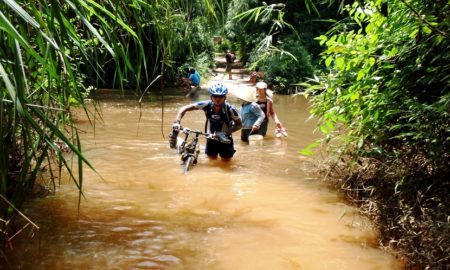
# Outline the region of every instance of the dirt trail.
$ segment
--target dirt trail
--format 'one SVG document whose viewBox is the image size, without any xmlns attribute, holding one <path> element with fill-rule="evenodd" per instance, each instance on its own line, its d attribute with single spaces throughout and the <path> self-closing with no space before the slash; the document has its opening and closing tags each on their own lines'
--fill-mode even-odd
<svg viewBox="0 0 450 270">
<path fill-rule="evenodd" d="M 195 88 L 190 92 L 186 94 L 186 98 L 190 98 L 195 100 L 198 99 L 200 94 L 207 94 L 208 87 L 216 83 L 221 83 L 225 85 L 230 89 L 230 88 L 234 89 L 239 88 L 252 87 L 249 81 L 249 76 L 250 72 L 245 68 L 243 63 L 237 60 L 233 63 L 232 70 L 232 80 L 228 80 L 228 75 L 226 72 L 226 62 L 224 53 L 215 53 L 215 67 L 210 73 L 210 77 L 203 79 L 202 80 L 200 88 Z"/>
<path fill-rule="evenodd" d="M 221 53 L 216 53 L 215 60 L 216 66 L 213 71 L 216 75 L 211 78 L 210 81 L 218 81 L 222 82 L 227 85 L 234 85 L 238 86 L 245 85 L 249 85 L 249 71 L 244 67 L 243 63 L 237 60 L 233 63 L 232 74 L 232 80 L 228 80 L 228 75 L 225 70 L 226 70 L 226 65 L 225 54 Z"/>
</svg>

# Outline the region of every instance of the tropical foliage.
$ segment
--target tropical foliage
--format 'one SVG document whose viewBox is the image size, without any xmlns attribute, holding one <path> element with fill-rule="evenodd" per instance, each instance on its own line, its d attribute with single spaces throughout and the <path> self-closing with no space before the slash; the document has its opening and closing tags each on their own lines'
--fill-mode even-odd
<svg viewBox="0 0 450 270">
<path fill-rule="evenodd" d="M 90 164 L 83 156 L 77 130 L 73 123 L 73 106 L 81 107 L 93 123 L 99 119 L 94 106 L 86 105 L 85 98 L 98 87 L 144 89 L 157 77 L 161 86 L 174 81 L 186 67 L 193 66 L 205 74 L 213 60 L 213 34 L 223 35 L 227 48 L 234 48 L 251 69 L 259 64 L 270 82 L 280 85 L 297 84 L 309 79 L 313 115 L 320 119 L 320 129 L 325 135 L 325 141 L 338 154 L 332 168 L 340 174 L 340 185 L 376 219 L 382 231 L 383 244 L 396 246 L 404 250 L 412 265 L 432 269 L 443 269 L 450 264 L 449 225 L 450 207 L 448 199 L 450 172 L 450 37 L 450 5 L 448 1 L 424 0 L 338 0 L 267 2 L 256 0 L 160 0 L 150 1 L 38 0 L 33 2 L 21 0 L 2 0 L 0 4 L 0 133 L 0 241 L 7 241 L 11 234 L 11 223 L 45 167 L 54 186 L 56 178 L 61 177 L 61 168 L 65 168 L 81 192 L 83 184 L 83 166 Z M 311 79 L 316 68 L 324 69 Z M 319 35 L 316 43 L 311 39 Z"/>
<path fill-rule="evenodd" d="M 249 69 L 253 69 L 258 65 L 266 74 L 266 80 L 281 92 L 287 89 L 290 85 L 297 84 L 311 77 L 316 66 L 320 48 L 314 40 L 315 36 L 325 33 L 331 25 L 332 20 L 326 20 L 321 18 L 340 17 L 337 13 L 339 5 L 333 2 L 328 5 L 314 5 L 313 1 L 284 1 L 287 3 L 277 3 L 267 4 L 263 1 L 243 1 L 235 0 L 230 2 L 228 13 L 230 19 L 226 27 L 228 37 L 237 48 L 242 62 L 248 62 Z"/>
<path fill-rule="evenodd" d="M 329 145 L 338 146 L 336 164 L 346 160 L 347 172 L 340 183 L 358 200 L 365 200 L 376 214 L 383 233 L 384 242 L 404 249 L 412 264 L 428 269 L 444 269 L 450 265 L 449 226 L 450 205 L 448 199 L 450 172 L 450 18 L 450 3 L 445 1 L 372 0 L 342 6 L 348 16 L 346 20 L 339 23 L 326 35 L 319 36 L 318 41 L 327 47 L 322 54 L 327 70 L 311 84 L 312 93 L 321 92 L 312 98 L 314 105 L 313 114 L 321 119 L 320 129 L 325 133 Z"/>
<path fill-rule="evenodd" d="M 279 53 L 276 53 L 271 56 L 256 62 L 265 71 L 265 75 L 272 84 L 275 84 L 274 89 L 282 89 L 287 88 L 290 84 L 294 84 L 303 79 L 311 77 L 315 69 L 312 64 L 311 55 L 298 41 L 298 37 L 294 36 L 289 36 L 280 40 L 278 45 Z M 258 52 L 254 52 L 254 56 L 258 57 Z"/>
<path fill-rule="evenodd" d="M 34 2 L 19 0 L 5 0 L 0 3 L 0 90 L 0 133 L 2 140 L 0 148 L 0 241 L 7 241 L 11 233 L 10 229 L 15 216 L 44 168 L 49 172 L 54 188 L 56 175 L 52 173 L 64 166 L 80 190 L 80 198 L 83 181 L 83 165 L 91 166 L 83 156 L 77 130 L 73 123 L 72 107 L 77 106 L 82 107 L 92 122 L 99 118 L 95 108 L 84 103 L 89 92 L 97 87 L 133 87 L 139 90 L 143 86 L 147 86 L 157 75 L 161 75 L 161 82 L 176 75 L 177 67 L 189 59 L 194 66 L 197 61 L 208 62 L 212 53 L 211 29 L 215 25 L 207 22 L 221 22 L 223 1 L 146 1 L 39 0 Z M 74 175 L 72 160 L 76 162 L 78 175 Z"/>
</svg>

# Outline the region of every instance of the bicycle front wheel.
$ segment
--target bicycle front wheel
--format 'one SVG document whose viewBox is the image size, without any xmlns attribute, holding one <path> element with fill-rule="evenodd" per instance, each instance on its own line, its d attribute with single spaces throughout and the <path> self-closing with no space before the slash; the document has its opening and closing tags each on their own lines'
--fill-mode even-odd
<svg viewBox="0 0 450 270">
<path fill-rule="evenodd" d="M 184 164 L 184 174 L 188 174 L 187 173 L 192 165 L 194 160 L 194 157 L 190 156 L 186 159 L 186 160 Z"/>
</svg>

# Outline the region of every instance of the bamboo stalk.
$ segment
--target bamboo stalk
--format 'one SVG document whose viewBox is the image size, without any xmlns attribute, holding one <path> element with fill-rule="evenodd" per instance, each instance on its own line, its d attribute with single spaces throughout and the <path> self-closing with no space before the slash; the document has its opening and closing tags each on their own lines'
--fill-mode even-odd
<svg viewBox="0 0 450 270">
<path fill-rule="evenodd" d="M 26 103 L 25 105 L 24 103 L 24 105 L 32 107 L 47 109 L 51 110 L 60 111 L 66 111 L 68 110 L 58 108 L 45 106 L 33 104 Z M 14 103 L 14 101 L 5 99 L 1 99 L 2 102 L 10 103 Z"/>
<path fill-rule="evenodd" d="M 11 207 L 21 216 L 26 220 L 34 227 L 38 230 L 40 229 L 39 226 L 38 226 L 27 217 L 11 203 L 1 194 L 0 193 L 0 198 L 1 198 Z"/>
</svg>

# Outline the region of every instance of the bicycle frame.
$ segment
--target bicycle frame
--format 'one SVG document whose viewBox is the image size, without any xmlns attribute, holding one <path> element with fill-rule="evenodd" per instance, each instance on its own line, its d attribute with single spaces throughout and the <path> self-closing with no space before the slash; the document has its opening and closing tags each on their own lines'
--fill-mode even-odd
<svg viewBox="0 0 450 270">
<path fill-rule="evenodd" d="M 181 155 L 182 162 L 184 174 L 186 174 L 193 165 L 197 164 L 200 151 L 199 137 L 200 135 L 204 136 L 208 139 L 212 138 L 211 134 L 207 133 L 197 130 L 191 130 L 188 128 L 183 128 L 179 129 L 186 135 L 184 139 L 177 147 L 177 153 Z M 188 142 L 189 137 L 192 134 L 196 135 Z"/>
</svg>

